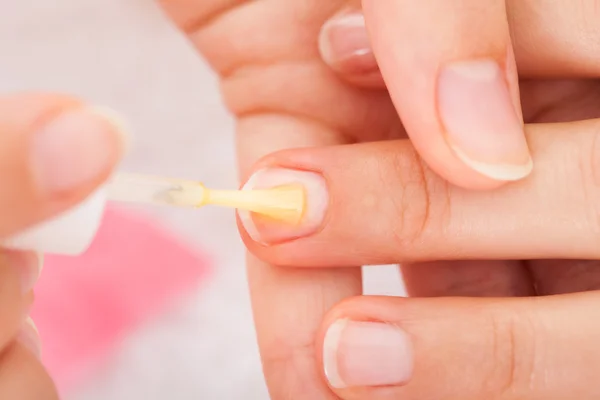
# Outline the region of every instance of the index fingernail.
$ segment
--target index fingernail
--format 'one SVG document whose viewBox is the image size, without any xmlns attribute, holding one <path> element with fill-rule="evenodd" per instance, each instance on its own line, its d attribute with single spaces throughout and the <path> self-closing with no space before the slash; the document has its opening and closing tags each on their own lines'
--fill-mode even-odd
<svg viewBox="0 0 600 400">
<path fill-rule="evenodd" d="M 300 185 L 304 188 L 305 198 L 301 217 L 297 222 L 284 221 L 258 214 L 245 211 L 238 211 L 240 221 L 248 234 L 254 241 L 265 244 L 272 244 L 307 236 L 318 230 L 322 224 L 328 207 L 329 199 L 326 181 L 319 173 L 282 168 L 269 168 L 255 172 L 244 185 L 243 190 L 269 189 L 289 185 Z"/>
</svg>

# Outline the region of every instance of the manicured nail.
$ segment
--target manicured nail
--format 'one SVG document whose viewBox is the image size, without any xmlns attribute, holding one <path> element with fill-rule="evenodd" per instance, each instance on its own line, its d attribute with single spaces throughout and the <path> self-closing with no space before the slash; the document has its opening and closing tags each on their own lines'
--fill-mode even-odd
<svg viewBox="0 0 600 400">
<path fill-rule="evenodd" d="M 31 165 L 37 185 L 42 192 L 50 195 L 73 190 L 80 186 L 92 181 L 111 170 L 124 152 L 127 140 L 121 123 L 116 122 L 114 114 L 93 108 L 79 108 L 64 112 L 49 122 L 34 134 L 31 151 Z"/>
<path fill-rule="evenodd" d="M 41 271 L 41 258 L 37 253 L 24 251 L 3 250 L 0 254 L 0 258 L 1 262 L 9 267 L 17 270 L 21 283 L 21 292 L 25 294 L 30 292 L 39 278 Z"/>
<path fill-rule="evenodd" d="M 19 343 L 21 343 L 39 358 L 41 358 L 41 342 L 39 332 L 32 319 L 28 317 L 23 324 L 20 332 L 18 336 Z"/>
<path fill-rule="evenodd" d="M 481 174 L 500 181 L 512 181 L 522 179 L 532 171 L 533 164 L 525 137 L 523 126 L 513 104 L 503 70 L 496 61 L 489 59 L 450 63 L 442 70 L 439 77 L 438 90 L 439 113 L 446 132 L 446 139 L 458 158 L 468 166 Z"/>
<path fill-rule="evenodd" d="M 238 211 L 239 218 L 245 230 L 252 239 L 263 244 L 271 244 L 295 239 L 307 236 L 313 233 L 321 227 L 328 207 L 329 199 L 326 181 L 319 173 L 281 168 L 270 168 L 257 171 L 251 176 L 242 189 L 247 190 L 271 189 L 288 185 L 300 185 L 304 190 L 305 198 L 301 218 L 295 224 L 244 211 Z"/>
<path fill-rule="evenodd" d="M 326 63 L 345 73 L 354 74 L 364 74 L 378 71 L 378 65 L 373 53 L 365 23 L 364 15 L 359 12 L 353 12 L 335 16 L 324 24 L 321 30 L 319 41 L 319 45 L 321 56 Z"/>
<path fill-rule="evenodd" d="M 331 387 L 339 389 L 351 387 L 369 387 L 399 385 L 405 384 L 410 380 L 413 370 L 413 357 L 410 339 L 404 331 L 393 325 L 384 323 L 343 320 L 338 320 L 329 327 L 324 340 L 323 359 L 325 374 Z"/>
</svg>

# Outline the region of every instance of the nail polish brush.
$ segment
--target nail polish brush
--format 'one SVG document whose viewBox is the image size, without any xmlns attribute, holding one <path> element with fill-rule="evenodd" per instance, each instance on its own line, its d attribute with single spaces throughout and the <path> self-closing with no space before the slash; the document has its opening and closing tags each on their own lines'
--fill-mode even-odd
<svg viewBox="0 0 600 400">
<path fill-rule="evenodd" d="M 305 190 L 301 184 L 291 184 L 267 189 L 245 190 L 220 190 L 210 189 L 196 181 L 127 173 L 118 173 L 105 186 L 77 206 L 54 218 L 21 233 L 2 242 L 2 246 L 15 249 L 67 255 L 77 255 L 83 253 L 90 245 L 99 227 L 107 200 L 111 201 L 188 208 L 199 208 L 207 206 L 220 206 L 244 210 L 259 214 L 290 224 L 300 223 L 305 206 Z"/>
</svg>

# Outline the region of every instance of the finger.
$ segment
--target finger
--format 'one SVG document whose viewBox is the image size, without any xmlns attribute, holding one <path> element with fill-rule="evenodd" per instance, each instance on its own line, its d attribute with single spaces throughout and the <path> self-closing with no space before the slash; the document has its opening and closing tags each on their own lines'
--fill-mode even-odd
<svg viewBox="0 0 600 400">
<path fill-rule="evenodd" d="M 339 305 L 327 316 L 321 337 L 323 370 L 331 386 L 342 399 L 413 399 L 436 398 L 468 400 L 500 398 L 505 399 L 555 400 L 573 398 L 585 400 L 599 398 L 600 388 L 595 382 L 595 372 L 600 365 L 600 351 L 596 344 L 600 326 L 596 304 L 600 294 L 594 293 L 543 298 L 495 299 L 446 298 L 442 299 L 357 298 Z"/>
<path fill-rule="evenodd" d="M 529 296 L 535 294 L 529 274 L 520 261 L 435 261 L 431 262 L 412 264 L 408 263 L 401 266 L 404 282 L 409 295 L 415 297 L 434 297 L 453 296 L 476 297 L 500 297 Z"/>
<path fill-rule="evenodd" d="M 9 342 L 13 340 L 26 317 L 31 304 L 31 291 L 40 273 L 41 266 L 39 257 L 32 253 L 28 252 L 20 252 L 9 250 L 0 250 L 0 350 L 5 348 Z"/>
<path fill-rule="evenodd" d="M 332 132 L 345 136 L 345 141 L 364 141 L 381 140 L 406 136 L 395 109 L 385 91 L 368 92 L 342 82 L 321 62 L 315 43 L 318 32 L 324 21 L 338 9 L 347 0 L 332 0 L 324 2 L 307 2 L 298 0 L 270 5 L 261 3 L 242 5 L 243 0 L 211 0 L 200 2 L 193 0 L 160 0 L 167 14 L 189 35 L 192 42 L 222 78 L 221 86 L 224 102 L 231 112 L 238 116 L 261 114 L 266 118 L 268 113 L 277 121 L 280 114 L 292 115 L 314 125 L 313 129 L 321 131 L 323 136 L 329 136 Z M 299 136 L 292 132 L 282 135 L 275 131 L 268 140 L 285 142 L 287 135 Z M 323 137 L 321 143 L 328 144 L 335 143 L 335 137 Z M 247 31 L 261 26 L 260 34 L 247 35 Z"/>
<path fill-rule="evenodd" d="M 96 109 L 90 108 L 68 97 L 38 94 L 24 94 L 0 97 L 0 181 L 6 190 L 0 191 L 0 238 L 66 209 L 85 198 L 95 188 L 108 177 L 123 151 L 123 144 L 119 129 L 111 118 Z"/>
<path fill-rule="evenodd" d="M 385 84 L 371 45 L 371 41 L 366 28 L 364 15 L 360 7 L 347 8 L 336 14 L 327 21 L 321 29 L 318 41 L 320 54 L 324 62 L 342 78 L 356 85 L 369 88 L 385 89 Z"/>
<path fill-rule="evenodd" d="M 432 0 L 416 2 L 407 0 L 382 2 L 365 0 L 363 5 L 374 52 L 391 97 L 406 129 L 418 152 L 433 170 L 454 184 L 463 187 L 479 189 L 497 187 L 503 183 L 522 179 L 531 172 L 532 164 L 523 130 L 519 99 L 518 82 L 506 12 L 505 0 L 480 1 Z"/>
<path fill-rule="evenodd" d="M 55 387 L 51 379 L 42 366 L 38 358 L 24 345 L 18 342 L 14 342 L 3 354 L 0 360 L 0 398 L 5 399 L 34 400 L 58 400 L 58 395 Z"/>
<path fill-rule="evenodd" d="M 194 5 L 197 12 L 191 25 L 178 18 L 176 9 L 186 10 L 190 0 L 162 0 L 163 5 L 189 33 L 193 42 L 223 79 L 221 87 L 226 104 L 239 118 L 237 129 L 238 160 L 242 177 L 247 176 L 257 159 L 275 150 L 296 147 L 334 145 L 354 140 L 357 135 L 366 132 L 376 138 L 385 137 L 398 122 L 398 117 L 385 94 L 368 95 L 339 81 L 320 61 L 313 41 L 323 22 L 343 1 L 311 2 L 300 1 L 267 3 L 258 2 L 244 3 L 238 0 L 216 0 Z M 247 265 L 251 298 L 263 368 L 271 399 L 335 399 L 322 379 L 315 363 L 314 335 L 326 311 L 340 299 L 361 293 L 360 269 L 345 270 L 294 271 L 260 261 L 249 255 Z M 247 35 L 248 29 L 254 31 L 257 26 L 261 27 L 259 35 Z"/>
<path fill-rule="evenodd" d="M 555 77 L 566 78 L 597 77 L 600 72 L 600 59 L 596 52 L 588 50 L 594 47 L 600 35 L 597 25 L 589 22 L 599 13 L 594 0 L 586 0 L 575 3 L 569 2 L 554 2 L 550 4 L 544 0 L 533 0 L 525 2 L 518 0 L 506 0 L 506 12 L 510 27 L 516 62 L 521 77 Z M 323 26 L 319 40 L 319 45 L 323 60 L 344 79 L 360 86 L 379 88 L 385 87 L 371 44 L 371 40 L 366 28 L 362 8 L 357 4 L 352 4 L 329 19 Z M 414 38 L 392 38 L 397 41 L 412 40 Z M 422 39 L 427 41 L 429 34 Z"/>
<path fill-rule="evenodd" d="M 408 141 L 392 141 L 313 149 L 290 150 L 271 155 L 257 164 L 255 173 L 245 187 L 262 188 L 301 183 L 307 191 L 303 219 L 297 224 L 287 224 L 260 218 L 245 219 L 243 238 L 249 249 L 258 257 L 282 265 L 307 266 L 343 266 L 385 264 L 422 261 L 449 260 L 566 258 L 573 259 L 595 259 L 600 257 L 596 219 L 600 193 L 597 176 L 600 163 L 599 120 L 563 124 L 533 125 L 528 127 L 528 135 L 540 169 L 528 179 L 491 192 L 468 191 L 448 185 L 445 181 L 423 167 Z"/>
<path fill-rule="evenodd" d="M 332 398 L 314 362 L 315 352 L 315 334 L 325 313 L 340 300 L 361 293 L 361 282 L 360 269 L 293 270 L 262 262 L 251 255 L 246 259 L 252 304 L 263 368 L 272 399 L 296 398 L 301 399 Z M 243 167 L 242 174 L 247 174 L 254 160 L 282 147 L 326 145 L 328 138 L 337 137 L 336 143 L 344 140 L 334 133 L 315 128 L 315 126 L 290 117 L 256 116 L 242 119 L 238 127 L 238 143 L 240 163 Z M 294 132 L 283 140 L 268 140 L 282 132 Z M 240 214 L 242 220 L 248 215 Z"/>
</svg>

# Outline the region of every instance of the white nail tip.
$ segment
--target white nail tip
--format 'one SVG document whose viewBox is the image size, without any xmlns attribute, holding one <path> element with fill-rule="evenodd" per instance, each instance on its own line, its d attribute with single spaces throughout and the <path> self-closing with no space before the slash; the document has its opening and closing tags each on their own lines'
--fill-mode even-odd
<svg viewBox="0 0 600 400">
<path fill-rule="evenodd" d="M 323 358 L 324 372 L 330 386 L 333 388 L 339 389 L 347 387 L 347 385 L 341 377 L 338 364 L 338 349 L 341 336 L 348 323 L 348 320 L 339 320 L 331 324 L 326 332 L 323 344 Z"/>
<path fill-rule="evenodd" d="M 257 242 L 261 242 L 260 234 L 253 220 L 250 212 L 245 210 L 239 210 L 237 211 L 239 219 L 247 233 L 253 241 Z M 258 178 L 262 172 L 262 170 L 259 170 L 252 175 L 245 184 L 242 188 L 242 190 L 252 190 Z"/>
<path fill-rule="evenodd" d="M 524 178 L 532 172 L 533 168 L 533 161 L 530 156 L 526 163 L 521 165 L 515 164 L 508 164 L 504 163 L 500 164 L 490 164 L 474 160 L 465 154 L 462 150 L 455 146 L 452 146 L 453 151 L 461 161 L 474 170 L 490 178 L 501 181 L 516 181 Z"/>
<path fill-rule="evenodd" d="M 325 26 L 331 25 L 335 25 L 339 26 L 341 25 L 345 26 L 358 27 L 365 27 L 365 19 L 363 13 L 351 13 L 335 16 L 333 18 L 326 22 Z"/>
<path fill-rule="evenodd" d="M 363 13 L 351 13 L 349 14 L 335 16 L 329 20 L 323 25 L 319 35 L 318 44 L 320 53 L 325 62 L 331 63 L 332 53 L 331 46 L 328 35 L 329 30 L 333 27 L 348 27 L 365 28 L 365 19 Z M 357 56 L 364 56 L 373 52 L 370 48 L 355 50 L 352 55 Z"/>
<path fill-rule="evenodd" d="M 495 80 L 501 74 L 501 70 L 497 62 L 491 59 L 483 59 L 474 61 L 456 62 L 448 65 L 447 70 L 470 80 L 484 82 L 490 82 Z"/>
</svg>

